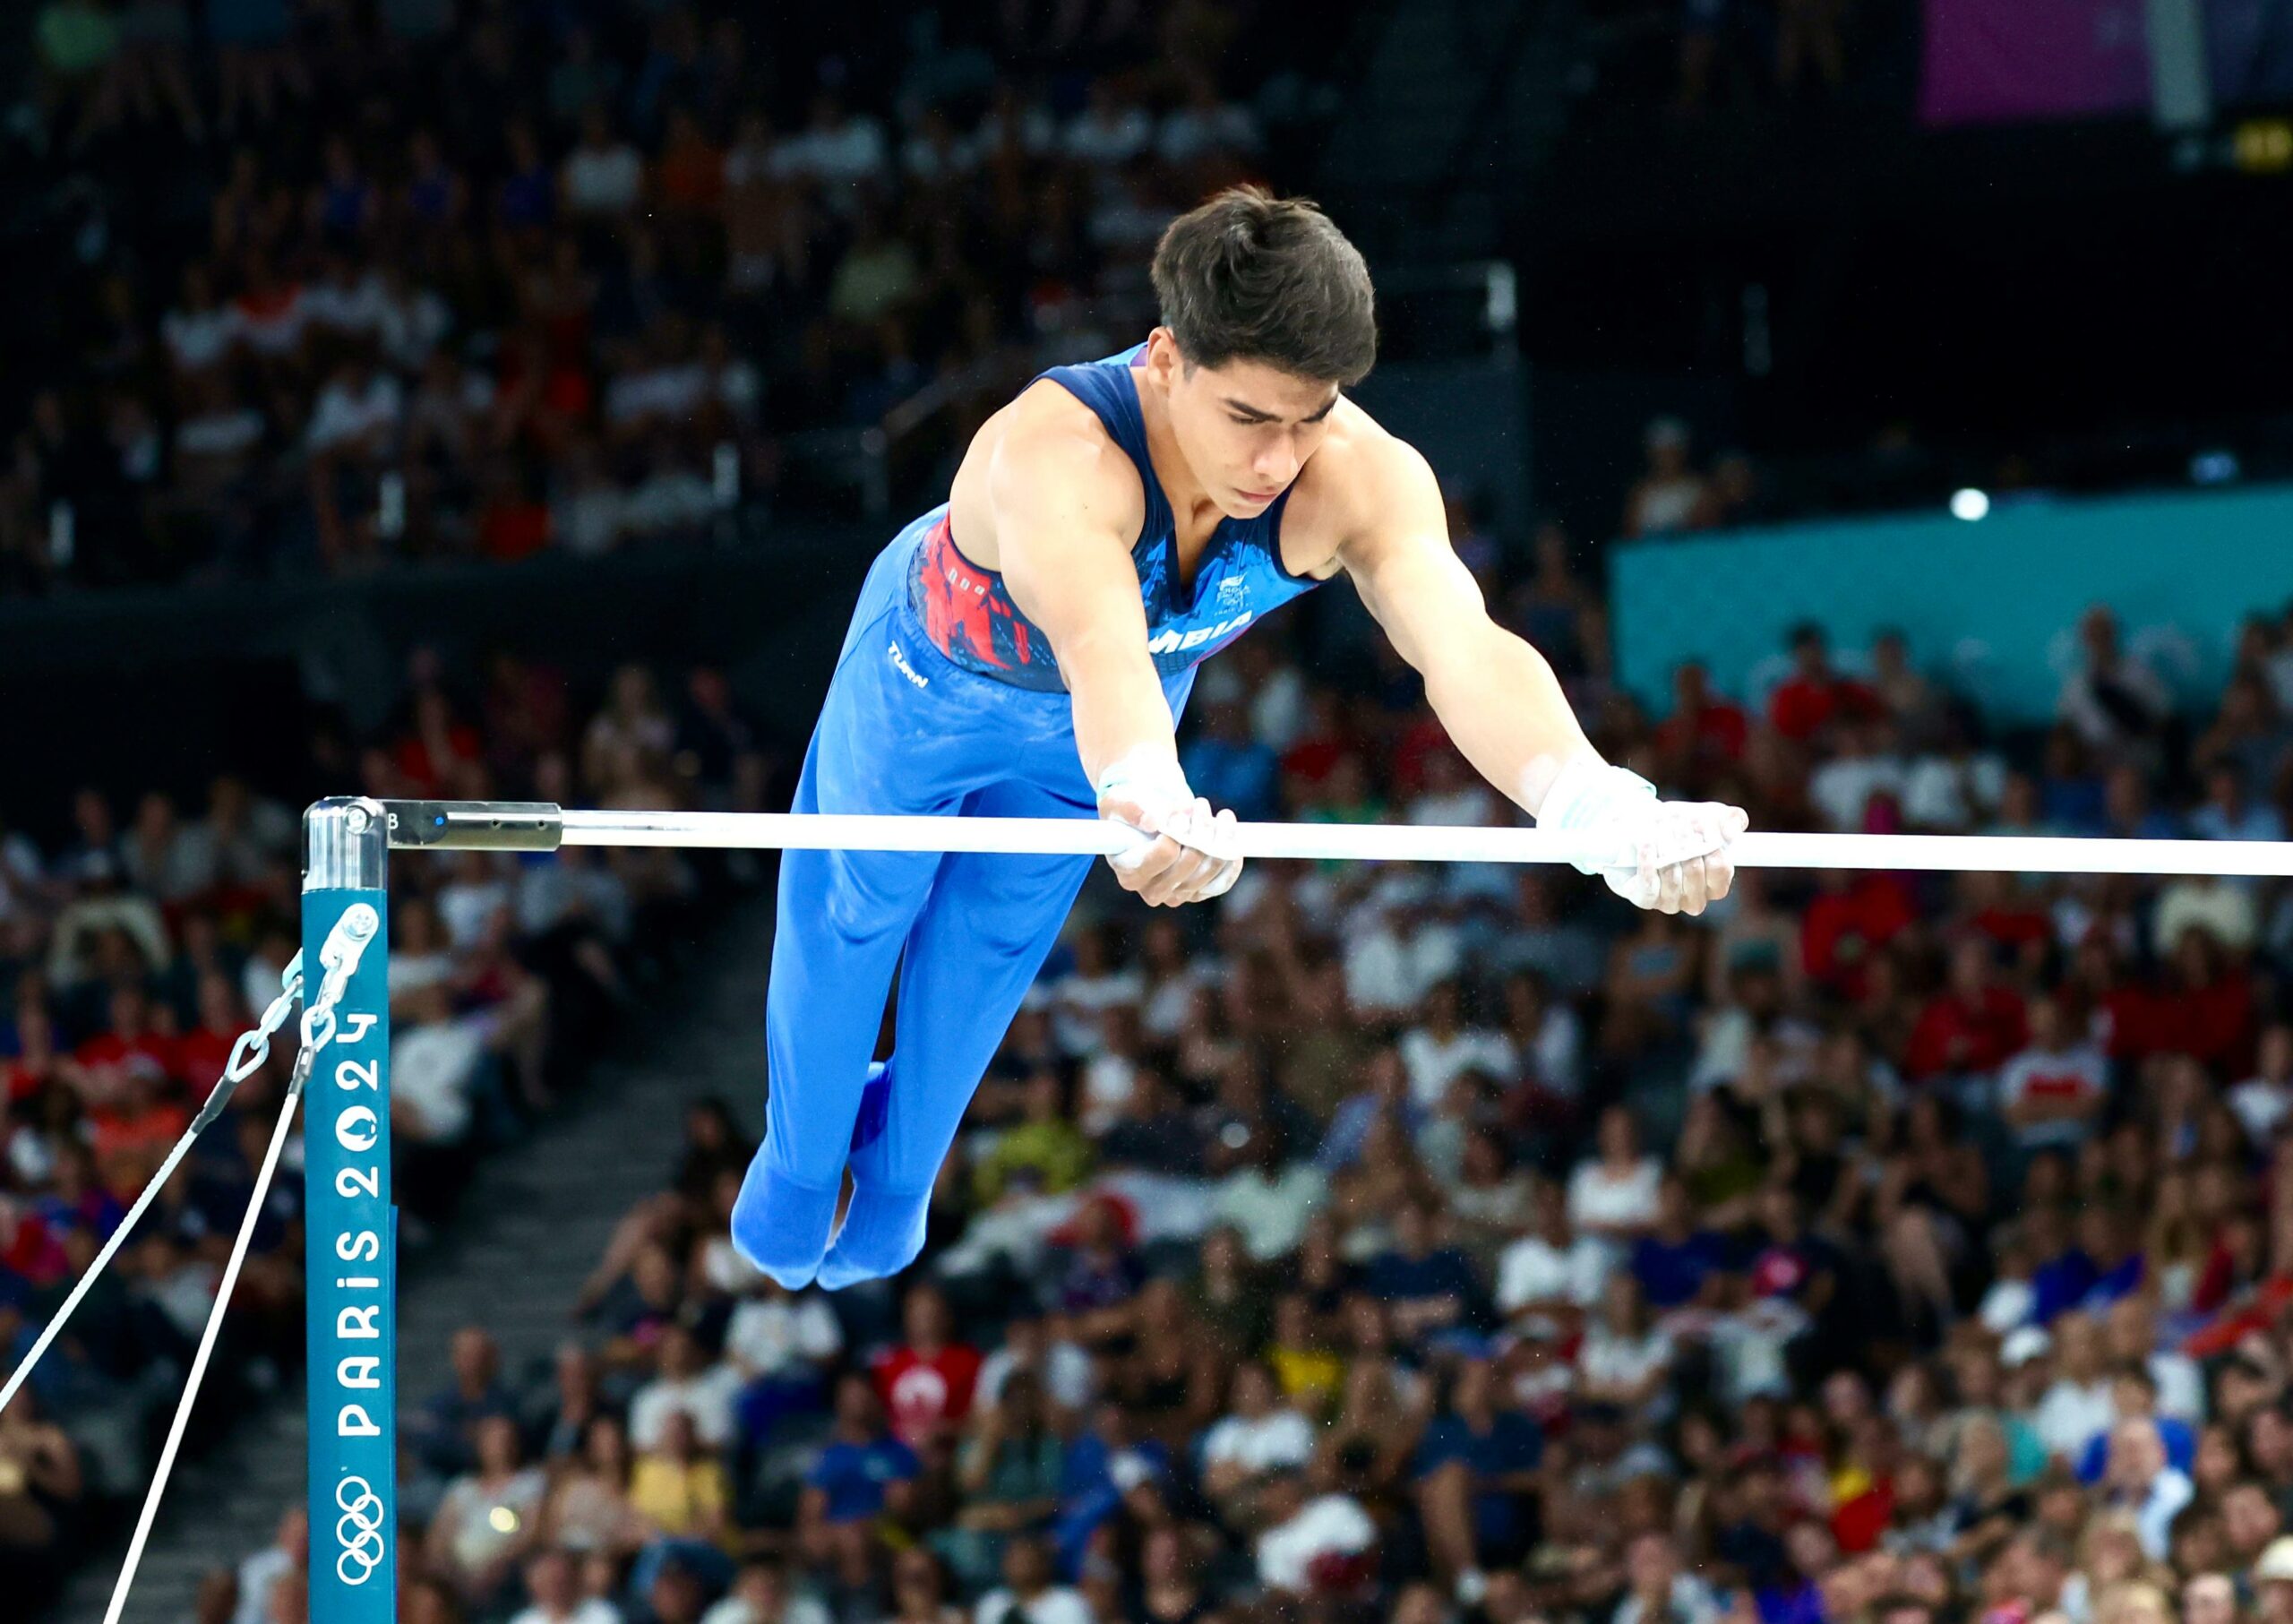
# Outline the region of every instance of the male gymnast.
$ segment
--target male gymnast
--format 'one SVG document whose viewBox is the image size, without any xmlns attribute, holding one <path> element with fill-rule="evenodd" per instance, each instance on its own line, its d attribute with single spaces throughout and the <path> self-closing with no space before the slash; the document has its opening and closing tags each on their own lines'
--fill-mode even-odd
<svg viewBox="0 0 2293 1624">
<path fill-rule="evenodd" d="M 1163 322 L 1137 348 L 1102 361 L 1050 368 L 980 427 L 954 477 L 949 498 L 902 529 L 872 565 L 794 795 L 798 812 L 1102 817 L 1140 833 L 1111 864 L 1122 886 L 1158 907 L 1219 897 L 1236 881 L 1232 817 L 1190 793 L 1173 738 L 1198 666 L 1278 606 L 1343 571 L 1423 683 L 1432 710 L 1472 766 L 1542 826 L 1585 832 L 1638 862 L 1601 872 L 1610 889 L 1642 907 L 1695 914 L 1727 893 L 1744 812 L 1714 803 L 1662 803 L 1651 784 L 1593 751 L 1545 659 L 1495 623 L 1447 537 L 1443 501 L 1426 460 L 1343 395 L 1370 372 L 1377 347 L 1371 283 L 1360 253 L 1313 204 L 1246 187 L 1224 192 L 1168 227 L 1151 266 Z M 1087 876 L 1089 857 L 790 850 L 783 855 L 768 1004 L 769 1124 L 732 1216 L 737 1250 L 785 1286 L 840 1286 L 898 1272 L 921 1250 L 931 1191 L 968 1103 Z M 893 1053 L 871 1063 L 896 961 L 900 967 Z M 834 1221 L 847 1167 L 853 1188 L 841 1227 Z"/>
</svg>

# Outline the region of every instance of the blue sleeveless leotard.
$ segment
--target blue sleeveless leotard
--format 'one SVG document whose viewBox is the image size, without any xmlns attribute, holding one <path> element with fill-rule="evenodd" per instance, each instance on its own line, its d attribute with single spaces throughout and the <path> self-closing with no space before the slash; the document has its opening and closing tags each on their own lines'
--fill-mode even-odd
<svg viewBox="0 0 2293 1624">
<path fill-rule="evenodd" d="M 786 1285 L 837 1286 L 897 1272 L 922 1247 L 929 1196 L 972 1095 L 1063 924 L 1092 858 L 840 850 L 784 853 L 766 1023 L 769 1071 L 766 1136 L 744 1183 L 731 1225 L 740 1251 Z M 1049 642 L 1013 604 L 998 575 L 965 561 L 949 537 L 945 504 L 915 519 L 878 556 L 863 588 L 803 767 L 793 809 L 801 813 L 915 813 L 985 817 L 1094 817 L 1096 797 L 1078 762 L 1070 706 Z M 1255 519 L 1221 522 L 1188 584 L 1178 578 L 1172 512 L 1152 471 L 1132 373 L 1137 351 L 1043 373 L 1091 408 L 1140 471 L 1147 511 L 1134 549 L 1152 653 L 1173 719 L 1182 711 L 1199 663 L 1275 607 L 1317 584 L 1282 568 L 1278 533 L 1287 493 Z M 889 1062 L 872 1065 L 894 967 L 899 975 L 896 1038 Z M 829 1235 L 847 1166 L 854 1190 L 841 1229 Z"/>
<path fill-rule="evenodd" d="M 1144 522 L 1132 551 L 1147 620 L 1149 652 L 1164 676 L 1176 675 L 1224 647 L 1257 619 L 1318 583 L 1283 567 L 1279 525 L 1290 494 L 1286 490 L 1256 517 L 1222 520 L 1198 561 L 1191 584 L 1179 578 L 1174 515 L 1152 468 L 1133 374 L 1144 353 L 1144 345 L 1102 361 L 1052 368 L 1042 373 L 1089 407 L 1138 468 L 1146 498 Z M 910 579 L 910 602 L 934 648 L 965 668 L 1022 688 L 1064 689 L 1049 640 L 1014 605 L 997 573 L 969 563 L 955 546 L 945 506 L 933 511 L 915 547 Z"/>
</svg>

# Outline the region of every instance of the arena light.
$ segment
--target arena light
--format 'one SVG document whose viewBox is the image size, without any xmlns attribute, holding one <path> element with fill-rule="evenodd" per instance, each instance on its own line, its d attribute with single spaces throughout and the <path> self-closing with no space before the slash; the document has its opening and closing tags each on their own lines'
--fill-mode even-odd
<svg viewBox="0 0 2293 1624">
<path fill-rule="evenodd" d="M 2235 482 L 2241 476 L 2241 467 L 2235 454 L 2223 449 L 2199 452 L 2193 457 L 2189 468 L 2189 476 L 2193 483 L 2201 485 L 2211 485 Z"/>
<path fill-rule="evenodd" d="M 1954 517 L 1964 521 L 1972 522 L 1985 519 L 1990 511 L 1991 503 L 1987 493 L 1976 488 L 1969 487 L 1958 490 L 1950 498 L 1949 508 Z"/>
</svg>

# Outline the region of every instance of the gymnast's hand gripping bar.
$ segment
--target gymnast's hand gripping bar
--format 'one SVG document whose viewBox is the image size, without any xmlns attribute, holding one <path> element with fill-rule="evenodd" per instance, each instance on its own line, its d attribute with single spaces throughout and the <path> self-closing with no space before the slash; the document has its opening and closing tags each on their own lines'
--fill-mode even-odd
<svg viewBox="0 0 2293 1624">
<path fill-rule="evenodd" d="M 391 847 L 545 851 L 563 846 L 769 849 L 838 849 L 1111 855 L 1130 847 L 1139 837 L 1121 824 L 1086 817 L 1069 819 L 566 810 L 547 803 L 385 801 Z M 1729 853 L 1739 868 L 2263 876 L 2293 876 L 2293 842 L 2095 838 L 2072 837 L 1824 834 L 1752 831 L 1730 843 Z M 1404 862 L 1559 863 L 1630 860 L 1576 834 L 1523 828 L 1263 822 L 1238 825 L 1233 847 L 1244 858 Z"/>
</svg>

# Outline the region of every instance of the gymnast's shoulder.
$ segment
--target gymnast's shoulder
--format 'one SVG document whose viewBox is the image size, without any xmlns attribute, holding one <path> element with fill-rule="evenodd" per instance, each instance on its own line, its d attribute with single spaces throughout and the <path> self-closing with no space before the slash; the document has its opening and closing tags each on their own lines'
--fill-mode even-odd
<svg viewBox="0 0 2293 1624">
<path fill-rule="evenodd" d="M 1383 427 L 1352 399 L 1342 399 L 1330 418 L 1327 437 L 1303 468 L 1292 487 L 1281 528 L 1284 562 L 1296 572 L 1327 578 L 1341 569 L 1349 549 L 1358 549 L 1397 532 L 1439 531 L 1443 515 L 1440 490 L 1427 460 L 1414 446 Z"/>
</svg>

